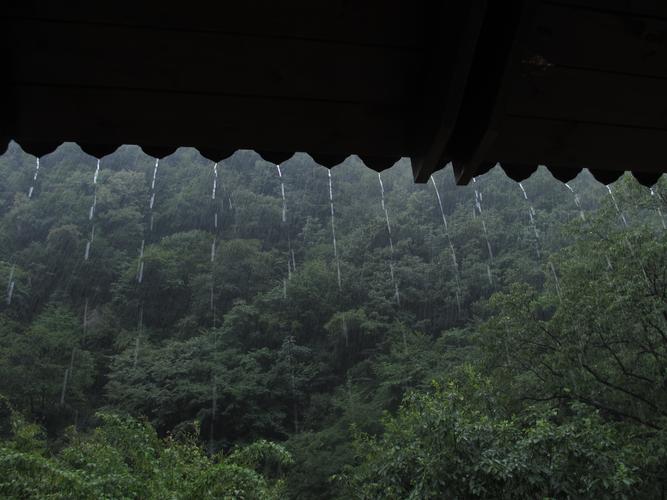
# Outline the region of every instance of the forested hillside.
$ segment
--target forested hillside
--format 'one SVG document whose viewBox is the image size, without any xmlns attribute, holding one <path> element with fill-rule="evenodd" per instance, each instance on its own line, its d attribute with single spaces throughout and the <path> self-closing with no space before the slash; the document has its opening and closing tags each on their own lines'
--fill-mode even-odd
<svg viewBox="0 0 667 500">
<path fill-rule="evenodd" d="M 664 498 L 667 472 L 667 188 L 664 178 L 650 191 L 626 175 L 608 189 L 585 172 L 565 186 L 543 168 L 519 186 L 497 167 L 468 186 L 455 186 L 450 168 L 435 174 L 430 184 L 414 185 L 408 163 L 400 163 L 380 176 L 353 158 L 329 171 L 300 154 L 278 167 L 245 150 L 214 166 L 192 149 L 182 149 L 158 162 L 129 145 L 98 162 L 69 143 L 37 162 L 13 143 L 0 161 L 0 279 L 4 292 L 0 307 L 0 496 L 19 498 L 224 498 Z"/>
</svg>

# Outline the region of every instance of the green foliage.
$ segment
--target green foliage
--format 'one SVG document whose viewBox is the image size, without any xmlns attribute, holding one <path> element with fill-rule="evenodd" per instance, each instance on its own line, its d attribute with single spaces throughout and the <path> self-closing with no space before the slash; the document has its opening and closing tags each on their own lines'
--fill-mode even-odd
<svg viewBox="0 0 667 500">
<path fill-rule="evenodd" d="M 149 423 L 109 413 L 98 413 L 100 424 L 91 434 L 80 434 L 70 429 L 68 445 L 53 457 L 23 450 L 12 440 L 4 447 L 0 447 L 0 462 L 3 472 L 0 482 L 0 493 L 5 498 L 180 498 L 184 499 L 207 498 L 234 498 L 265 499 L 280 498 L 283 486 L 281 469 L 291 464 L 291 457 L 281 446 L 263 441 L 236 450 L 229 455 L 207 456 L 197 441 L 196 436 L 183 436 L 179 441 L 171 436 L 161 440 Z M 253 470 L 261 464 L 273 466 L 271 479 Z M 23 433 L 18 422 L 17 435 Z"/>
<path fill-rule="evenodd" d="M 659 497 L 667 481 L 665 296 L 667 190 L 663 179 L 651 193 L 628 176 L 611 186 L 616 200 L 586 172 L 570 183 L 577 197 L 542 168 L 523 184 L 530 200 L 497 167 L 468 186 L 455 186 L 450 172 L 435 174 L 433 184 L 415 185 L 406 161 L 382 174 L 393 245 L 392 251 L 377 176 L 352 156 L 332 172 L 335 224 L 341 279 L 339 287 L 332 243 L 328 174 L 301 154 L 281 165 L 283 176 L 254 153 L 242 150 L 218 165 L 217 197 L 212 198 L 213 164 L 186 147 L 161 160 L 153 191 L 154 160 L 130 145 L 103 159 L 96 188 L 91 184 L 96 161 L 70 144 L 41 159 L 40 177 L 33 183 L 35 161 L 12 144 L 0 161 L 0 284 L 7 293 L 0 302 L 0 393 L 0 430 L 5 468 L 18 471 L 9 496 L 44 496 L 67 490 L 73 497 L 235 497 L 348 498 L 352 496 L 556 497 L 621 496 Z M 6 409 L 12 406 L 26 416 L 7 426 Z M 95 227 L 89 260 L 82 256 Z M 433 391 L 431 380 L 454 380 Z M 433 187 L 441 194 L 445 225 Z M 282 186 L 286 196 L 286 218 L 282 219 Z M 88 218 L 96 194 L 95 217 Z"/>
<path fill-rule="evenodd" d="M 444 386 L 438 386 L 429 394 L 412 394 L 407 397 L 396 416 L 385 418 L 385 434 L 380 438 L 358 433 L 356 439 L 359 463 L 339 478 L 352 498 L 631 498 L 639 481 L 631 462 L 630 450 L 624 449 L 613 427 L 603 422 L 597 414 L 587 412 L 575 406 L 566 421 L 560 420 L 555 412 L 533 409 L 522 419 L 501 416 L 493 403 L 494 392 L 488 381 L 473 373 L 463 385 L 452 382 Z"/>
</svg>

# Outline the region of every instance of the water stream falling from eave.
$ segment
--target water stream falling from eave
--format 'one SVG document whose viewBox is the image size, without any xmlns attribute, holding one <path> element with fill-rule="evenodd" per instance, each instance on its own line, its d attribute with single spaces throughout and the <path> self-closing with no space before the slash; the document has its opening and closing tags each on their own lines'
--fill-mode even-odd
<svg viewBox="0 0 667 500">
<path fill-rule="evenodd" d="M 88 261 L 91 253 L 91 249 L 95 236 L 95 223 L 94 219 L 96 214 L 98 185 L 98 181 L 100 172 L 100 166 L 101 162 L 98 157 L 93 177 L 93 198 L 92 203 L 88 211 L 88 219 L 91 224 L 90 235 L 86 242 L 84 254 L 84 262 Z M 60 402 L 61 406 L 65 404 L 68 384 L 70 384 L 73 376 L 75 355 L 77 346 L 75 343 L 71 350 L 69 365 L 65 370 L 62 383 Z M 88 315 L 89 299 L 87 290 L 84 299 L 84 308 L 82 324 L 84 335 L 87 333 L 88 321 Z M 35 179 L 37 174 L 35 172 Z"/>
<path fill-rule="evenodd" d="M 378 172 L 378 177 L 381 195 L 381 206 L 384 213 L 388 235 L 388 239 L 390 250 L 390 254 L 389 267 L 391 280 L 394 290 L 394 297 L 397 303 L 400 307 L 400 296 L 398 282 L 395 276 L 394 267 L 394 248 L 390 222 L 388 212 L 385 201 L 385 194 L 384 185 L 382 180 L 381 173 Z"/>
<path fill-rule="evenodd" d="M 460 278 L 456 254 L 449 231 L 449 228 L 442 201 L 437 185 L 433 176 L 430 179 L 434 188 L 445 232 L 451 256 L 455 279 L 456 287 L 456 297 L 458 313 L 461 314 L 461 289 Z"/>
<path fill-rule="evenodd" d="M 532 228 L 535 240 L 535 248 L 536 254 L 538 259 L 541 259 L 540 240 L 539 232 L 537 226 L 535 219 L 536 212 L 533 206 L 530 201 L 526 191 L 522 183 L 518 182 L 519 186 L 522 192 L 524 198 L 528 207 L 528 211 L 530 227 Z"/>
<path fill-rule="evenodd" d="M 488 261 L 486 265 L 487 277 L 490 285 L 493 285 L 493 276 L 491 267 L 493 262 L 494 256 L 488 233 L 487 227 L 482 207 L 483 195 L 480 188 L 477 185 L 477 181 L 475 177 L 473 177 L 473 187 L 475 200 L 475 204 L 473 208 L 473 217 L 476 213 L 475 208 L 479 215 L 483 231 L 483 235 L 485 239 L 488 256 Z"/>
<path fill-rule="evenodd" d="M 280 184 L 280 189 L 282 205 L 281 214 L 281 220 L 284 230 L 288 246 L 287 253 L 287 278 L 283 280 L 283 298 L 287 300 L 287 281 L 291 280 L 293 274 L 296 270 L 296 259 L 294 250 L 292 244 L 290 232 L 290 228 L 288 224 L 286 196 L 283 175 L 280 165 L 276 163 L 276 168 Z M 331 185 L 330 187 L 330 199 L 332 199 Z M 335 237 L 335 229 L 334 231 L 334 239 Z"/>
<path fill-rule="evenodd" d="M 632 258 L 638 263 L 643 277 L 648 287 L 651 288 L 651 284 L 642 260 L 636 253 L 635 247 L 630 239 L 630 237 L 626 232 L 625 241 Z M 624 213 L 621 209 L 612 190 L 610 185 L 606 185 L 607 190 L 619 219 L 620 219 L 625 230 L 629 230 L 629 223 Z"/>
<path fill-rule="evenodd" d="M 337 274 L 337 279 L 338 289 L 342 291 L 342 285 L 340 265 L 337 247 L 337 244 L 335 228 L 335 215 L 333 193 L 333 189 L 331 172 L 332 171 L 328 170 L 328 176 L 329 198 L 330 202 L 331 222 L 332 239 L 333 245 L 334 256 Z"/>
<path fill-rule="evenodd" d="M 655 191 L 651 186 L 650 191 L 651 198 L 655 200 L 656 204 L 656 210 L 659 219 L 664 230 L 667 230 L 667 222 L 661 208 L 660 203 L 662 199 L 661 195 Z"/>
<path fill-rule="evenodd" d="M 6 302 L 7 306 L 11 305 L 16 285 L 15 280 L 15 271 L 16 267 L 14 262 L 12 260 L 7 284 L 6 295 Z M 35 190 L 36 182 L 37 181 L 41 166 L 40 163 L 40 158 L 36 156 L 35 161 L 35 169 L 32 178 L 31 184 L 28 190 L 27 196 L 29 201 L 31 200 Z"/>
<path fill-rule="evenodd" d="M 145 250 L 147 237 L 146 232 L 148 232 L 148 236 L 152 235 L 154 228 L 154 211 L 156 195 L 156 183 L 159 166 L 159 158 L 155 158 L 150 187 L 148 207 L 149 218 L 148 231 L 146 231 L 146 224 L 144 219 L 143 228 L 143 235 L 138 252 L 138 256 L 136 278 L 137 285 L 140 287 L 143 283 L 145 271 Z M 137 368 L 141 339 L 144 328 L 144 310 L 143 299 L 139 298 L 138 311 L 137 332 L 135 338 L 135 343 L 133 357 L 133 368 Z"/>
<path fill-rule="evenodd" d="M 212 325 L 214 329 L 217 323 L 215 304 L 215 267 L 218 223 L 218 206 L 216 202 L 216 196 L 219 176 L 218 175 L 218 163 L 215 161 L 213 168 L 213 175 L 211 197 L 211 201 L 214 205 L 213 224 L 213 237 L 211 242 L 210 255 L 210 262 L 211 266 L 210 275 L 210 309 L 212 320 Z"/>
<path fill-rule="evenodd" d="M 93 178 L 93 183 L 94 189 L 93 196 L 93 200 L 88 212 L 88 218 L 91 223 L 91 227 L 90 236 L 87 241 L 84 253 L 84 261 L 88 261 L 90 257 L 91 248 L 94 241 L 95 231 L 95 226 L 94 219 L 97 202 L 97 198 L 98 178 L 100 171 L 100 159 L 97 159 L 96 166 Z"/>
</svg>

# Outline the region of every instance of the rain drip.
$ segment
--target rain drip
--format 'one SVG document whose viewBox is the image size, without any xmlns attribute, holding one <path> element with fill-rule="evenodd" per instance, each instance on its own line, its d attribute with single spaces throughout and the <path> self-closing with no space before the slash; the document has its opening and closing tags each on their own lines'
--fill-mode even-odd
<svg viewBox="0 0 667 500">
<path fill-rule="evenodd" d="M 394 248 L 389 217 L 385 201 L 385 194 L 384 187 L 380 173 L 378 173 L 378 177 L 381 194 L 381 206 L 384 213 L 388 235 L 388 239 L 390 248 L 390 254 L 389 267 L 391 280 L 394 288 L 394 294 L 396 302 L 400 307 L 400 296 L 398 284 L 394 271 Z"/>
<path fill-rule="evenodd" d="M 439 191 L 435 180 L 432 175 L 430 179 L 434 188 L 444 227 L 445 233 L 450 251 L 456 284 L 456 297 L 458 313 L 461 314 L 461 292 L 460 279 L 456 255 L 449 231 L 448 225 Z"/>
<path fill-rule="evenodd" d="M 145 239 L 142 239 L 139 251 L 139 256 L 137 268 L 137 274 L 136 276 L 137 282 L 141 284 L 143 280 L 144 262 Z"/>
<path fill-rule="evenodd" d="M 95 213 L 96 206 L 97 202 L 97 192 L 98 178 L 100 170 L 100 161 L 101 160 L 97 159 L 96 166 L 93 178 L 93 184 L 94 188 L 93 199 L 91 206 L 89 210 L 88 218 L 91 223 L 91 236 L 87 241 L 85 250 L 84 255 L 84 261 L 88 261 L 90 256 L 91 247 L 94 240 L 94 232 L 95 226 L 93 220 Z"/>
<path fill-rule="evenodd" d="M 88 212 L 88 219 L 91 223 L 90 236 L 86 242 L 84 254 L 84 261 L 88 261 L 90 257 L 91 249 L 95 236 L 95 225 L 94 220 L 97 202 L 97 196 L 98 182 L 100 170 L 100 159 L 97 159 L 93 179 L 93 184 L 94 190 L 92 203 Z M 73 372 L 76 346 L 73 346 L 71 353 L 69 366 L 65 371 L 62 388 L 60 403 L 64 405 L 68 382 L 71 380 Z M 86 336 L 88 324 L 88 313 L 89 299 L 87 294 L 84 299 L 84 308 L 82 324 L 83 334 Z M 39 168 L 38 163 L 35 174 L 34 179 L 36 179 Z"/>
<path fill-rule="evenodd" d="M 586 218 L 581 201 L 578 195 L 571 186 L 567 183 L 565 183 L 566 188 L 572 193 L 574 198 L 574 202 L 576 206 L 579 210 L 579 215 L 582 221 L 586 222 Z M 613 271 L 613 267 L 609 256 L 605 253 L 605 258 L 607 265 L 607 270 Z M 559 295 L 560 297 L 560 292 Z"/>
<path fill-rule="evenodd" d="M 153 214 L 156 193 L 155 188 L 160 159 L 156 158 L 154 165 L 150 188 L 149 203 L 149 219 L 148 230 L 149 234 L 153 232 L 154 226 L 154 212 Z M 133 369 L 137 366 L 140 343 L 140 339 L 143 333 L 143 303 L 140 298 L 139 307 L 137 329 L 137 334 L 135 340 L 133 359 Z M 145 267 L 145 247 L 146 243 L 145 228 L 144 224 L 144 237 L 141 241 L 139 251 L 136 278 L 137 284 L 141 285 L 143 282 Z"/>
<path fill-rule="evenodd" d="M 153 213 L 156 193 L 155 188 L 159 164 L 159 159 L 156 158 L 155 161 L 151 183 L 151 191 L 149 197 L 149 227 L 148 232 L 152 234 L 154 223 L 154 215 Z M 140 285 L 143 281 L 144 271 L 144 254 L 146 238 L 142 239 L 139 251 L 139 257 L 137 267 L 137 281 Z"/>
<path fill-rule="evenodd" d="M 292 276 L 292 273 L 296 271 L 296 263 L 294 251 L 292 246 L 289 228 L 287 221 L 287 210 L 286 197 L 282 171 L 279 164 L 276 164 L 276 168 L 280 183 L 281 196 L 282 204 L 281 219 L 286 236 L 288 246 L 287 253 L 287 281 L 291 280 Z M 287 294 L 286 292 L 287 288 L 286 283 L 283 284 L 284 291 L 283 295 L 286 300 Z"/>
<path fill-rule="evenodd" d="M 626 218 L 624 214 L 620 209 L 616 199 L 609 185 L 605 185 L 611 198 L 616 211 L 624 227 L 628 228 L 628 223 Z"/>
<path fill-rule="evenodd" d="M 611 261 L 608 255 L 606 253 L 605 256 L 606 261 L 607 265 L 607 269 L 610 271 L 614 271 L 612 270 L 614 269 Z"/>
<path fill-rule="evenodd" d="M 281 166 L 277 164 L 276 166 L 278 174 L 280 181 L 281 192 L 282 202 L 282 222 L 286 224 L 286 199 L 285 192 L 284 183 L 282 179 L 282 173 L 280 167 Z"/>
<path fill-rule="evenodd" d="M 215 161 L 213 168 L 213 176 L 211 196 L 211 201 L 214 205 L 213 226 L 214 235 L 211 243 L 210 258 L 210 263 L 211 267 L 210 272 L 210 307 L 212 322 L 212 327 L 216 328 L 215 292 L 215 265 L 217 245 L 218 215 L 218 207 L 216 201 L 216 196 L 219 176 L 218 175 L 218 163 Z"/>
<path fill-rule="evenodd" d="M 88 261 L 90 257 L 91 249 L 95 236 L 95 225 L 94 220 L 97 201 L 98 180 L 100 171 L 100 159 L 97 159 L 93 179 L 93 184 L 94 190 L 92 203 L 88 212 L 88 219 L 91 223 L 90 236 L 86 242 L 84 254 L 84 262 Z M 76 346 L 73 346 L 71 354 L 69 366 L 65 371 L 60 402 L 64 406 L 66 392 L 68 383 L 71 379 L 73 372 Z M 82 328 L 85 336 L 87 330 L 89 298 L 87 294 L 84 299 L 84 308 Z"/>
<path fill-rule="evenodd" d="M 331 222 L 332 238 L 334 254 L 335 261 L 337 273 L 337 282 L 339 290 L 342 290 L 342 285 L 340 265 L 339 260 L 337 248 L 337 244 L 335 230 L 335 215 L 333 197 L 332 180 L 331 171 L 328 169 L 329 195 L 330 202 Z"/>
<path fill-rule="evenodd" d="M 6 301 L 7 305 L 11 305 L 11 303 L 15 286 L 14 276 L 15 272 L 15 264 L 12 264 L 9 275 L 7 287 L 6 297 Z"/>
<path fill-rule="evenodd" d="M 580 199 L 578 195 L 571 186 L 567 183 L 565 183 L 565 185 L 569 191 L 573 194 L 574 200 L 574 202 L 576 206 L 579 210 L 580 217 L 582 221 L 586 221 L 586 219 L 584 211 L 582 207 Z"/>
<path fill-rule="evenodd" d="M 37 180 L 40 168 L 40 160 L 38 156 L 36 159 L 36 165 L 31 185 L 28 192 L 28 199 L 31 199 L 34 192 L 35 184 Z"/>
<path fill-rule="evenodd" d="M 631 255 L 634 260 L 638 263 L 643 277 L 648 287 L 650 288 L 651 284 L 642 261 L 636 254 L 634 246 L 629 237 L 626 233 L 625 240 L 626 244 Z M 628 229 L 629 225 L 626 217 L 623 212 L 620 208 L 611 188 L 609 185 L 605 185 L 611 198 L 615 209 L 625 229 Z"/>
<path fill-rule="evenodd" d="M 14 279 L 15 271 L 15 263 L 10 260 L 11 264 L 10 273 L 8 279 L 6 293 L 6 302 L 7 306 L 10 306 L 12 301 L 15 289 L 16 284 Z M 34 193 L 36 183 L 40 169 L 40 161 L 39 157 L 36 157 L 36 162 L 35 169 L 33 174 L 31 186 L 29 188 L 27 195 L 28 199 L 31 200 Z"/>
<path fill-rule="evenodd" d="M 660 206 L 660 200 L 663 198 L 658 194 L 656 193 L 653 188 L 650 188 L 650 193 L 652 197 L 652 198 L 656 199 L 656 210 L 661 223 L 664 230 L 667 230 L 667 221 L 666 221 Z"/>
<path fill-rule="evenodd" d="M 481 221 L 488 254 L 488 261 L 486 265 L 487 277 L 490 285 L 493 285 L 493 276 L 491 266 L 494 257 L 490 241 L 486 224 L 484 219 L 482 207 L 483 194 L 476 186 L 474 189 L 475 203 L 473 209 L 473 216 L 476 216 L 476 209 Z M 473 185 L 475 186 L 477 182 L 473 176 Z"/>
<path fill-rule="evenodd" d="M 217 162 L 214 164 L 213 171 L 213 182 L 211 199 L 214 200 L 216 199 L 216 195 L 218 176 L 218 172 L 217 167 L 218 163 Z"/>
<path fill-rule="evenodd" d="M 156 193 L 155 188 L 157 176 L 159 165 L 159 160 L 157 157 L 155 160 L 151 184 L 151 192 L 149 200 L 149 232 L 153 233 L 154 225 L 154 212 L 153 214 Z"/>
<path fill-rule="evenodd" d="M 548 264 L 551 271 L 554 279 L 554 283 L 557 295 L 560 301 L 562 301 L 562 297 L 561 293 L 560 282 L 554 266 L 551 260 Z"/>
<path fill-rule="evenodd" d="M 534 235 L 535 239 L 535 247 L 537 258 L 539 259 L 541 258 L 540 245 L 540 241 L 539 232 L 537 228 L 535 217 L 536 213 L 534 208 L 531 204 L 524 187 L 520 181 L 519 185 L 525 200 L 528 205 L 528 213 L 529 217 L 530 225 L 533 230 Z"/>
</svg>

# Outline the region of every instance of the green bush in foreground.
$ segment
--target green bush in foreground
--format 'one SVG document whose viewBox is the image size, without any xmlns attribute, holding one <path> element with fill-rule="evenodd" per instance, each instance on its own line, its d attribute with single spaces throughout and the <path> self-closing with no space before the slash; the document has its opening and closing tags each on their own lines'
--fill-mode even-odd
<svg viewBox="0 0 667 500">
<path fill-rule="evenodd" d="M 281 497 L 283 488 L 282 470 L 291 463 L 291 456 L 280 446 L 263 440 L 242 448 L 238 448 L 226 455 L 220 454 L 209 457 L 198 443 L 196 433 L 160 439 L 150 424 L 131 418 L 108 413 L 97 413 L 102 424 L 90 434 L 81 434 L 69 430 L 69 444 L 53 457 L 46 453 L 38 427 L 24 422 L 17 416 L 12 417 L 12 436 L 0 444 L 0 497 L 5 498 L 157 498 L 179 498 L 183 499 L 224 498 L 273 499 Z"/>
<path fill-rule="evenodd" d="M 445 387 L 437 386 L 431 394 L 413 394 L 406 399 L 397 416 L 385 419 L 385 433 L 380 439 L 359 433 L 356 439 L 359 464 L 337 478 L 352 498 L 633 498 L 638 494 L 641 482 L 636 465 L 637 451 L 625 446 L 614 428 L 583 407 L 572 407 L 568 419 L 561 419 L 554 410 L 534 411 L 532 416 L 521 418 L 505 418 L 494 413 L 493 396 L 487 382 L 473 374 L 473 380 L 463 385 L 451 383 Z"/>
</svg>

